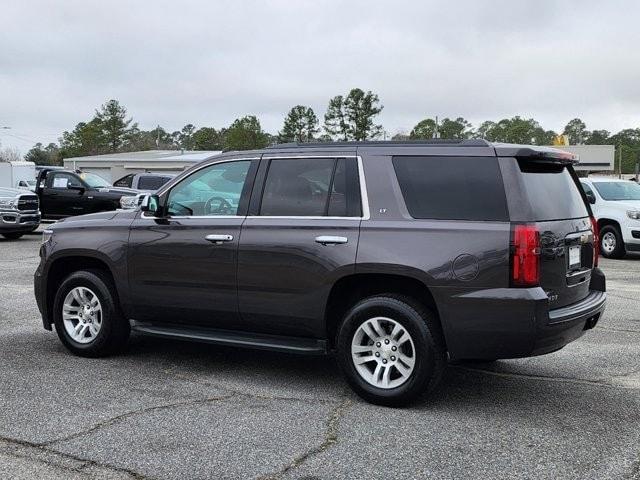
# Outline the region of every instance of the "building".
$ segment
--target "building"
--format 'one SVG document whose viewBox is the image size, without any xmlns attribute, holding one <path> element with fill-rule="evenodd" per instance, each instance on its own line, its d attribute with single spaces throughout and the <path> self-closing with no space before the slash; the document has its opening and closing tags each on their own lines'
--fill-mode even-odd
<svg viewBox="0 0 640 480">
<path fill-rule="evenodd" d="M 165 150 L 151 150 L 144 151 L 108 154 L 68 158 L 63 161 L 65 168 L 72 169 L 77 169 L 96 174 L 108 181 L 113 182 L 131 173 L 142 173 L 146 172 L 159 173 L 170 173 L 177 174 L 196 163 L 200 162 L 220 153 L 220 151 L 187 151 Z"/>
<path fill-rule="evenodd" d="M 614 171 L 615 145 L 564 145 L 558 146 L 554 145 L 552 147 L 578 155 L 579 161 L 575 168 L 580 171 Z"/>
</svg>

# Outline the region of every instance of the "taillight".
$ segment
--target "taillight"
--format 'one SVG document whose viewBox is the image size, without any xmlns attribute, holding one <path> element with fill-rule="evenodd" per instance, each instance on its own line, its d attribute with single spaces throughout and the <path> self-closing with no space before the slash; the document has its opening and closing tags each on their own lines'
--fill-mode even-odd
<svg viewBox="0 0 640 480">
<path fill-rule="evenodd" d="M 530 225 L 515 225 L 513 232 L 512 281 L 513 285 L 524 287 L 531 287 L 539 285 L 540 275 L 540 234 L 536 226 Z"/>
<path fill-rule="evenodd" d="M 594 268 L 598 266 L 599 252 L 600 247 L 599 232 L 598 224 L 596 219 L 592 216 L 590 217 L 593 235 L 593 266 Z"/>
</svg>

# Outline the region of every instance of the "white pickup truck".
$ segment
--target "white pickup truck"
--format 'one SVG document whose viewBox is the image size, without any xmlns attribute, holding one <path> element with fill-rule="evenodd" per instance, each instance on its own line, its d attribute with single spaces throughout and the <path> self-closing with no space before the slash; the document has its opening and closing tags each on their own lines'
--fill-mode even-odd
<svg viewBox="0 0 640 480">
<path fill-rule="evenodd" d="M 640 252 L 640 185 L 633 181 L 604 178 L 589 177 L 580 179 L 582 185 L 598 223 L 600 242 L 600 250 L 603 256 L 610 258 L 623 258 L 627 252 Z"/>
</svg>

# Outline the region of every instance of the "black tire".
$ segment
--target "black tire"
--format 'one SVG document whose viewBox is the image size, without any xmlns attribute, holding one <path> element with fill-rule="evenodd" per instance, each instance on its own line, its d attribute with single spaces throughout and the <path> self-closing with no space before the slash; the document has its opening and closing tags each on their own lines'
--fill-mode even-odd
<svg viewBox="0 0 640 480">
<path fill-rule="evenodd" d="M 606 258 L 619 259 L 624 257 L 626 253 L 623 238 L 619 228 L 615 225 L 605 225 L 600 231 L 600 253 Z M 605 240 L 610 238 L 611 234 L 615 240 L 615 246 L 613 250 L 605 248 L 604 244 Z"/>
<path fill-rule="evenodd" d="M 7 239 L 10 240 L 16 240 L 22 237 L 23 235 L 23 233 L 17 233 L 11 232 L 13 233 L 3 233 L 2 236 Z"/>
<path fill-rule="evenodd" d="M 65 279 L 55 294 L 53 305 L 53 317 L 56 331 L 62 343 L 74 354 L 85 357 L 102 357 L 115 353 L 125 347 L 130 333 L 130 324 L 123 316 L 119 307 L 118 298 L 114 285 L 108 275 L 99 270 L 75 271 Z M 65 329 L 62 318 L 62 309 L 65 297 L 74 288 L 81 286 L 89 288 L 98 298 L 102 307 L 102 323 L 99 331 L 95 338 L 89 343 L 79 343 L 72 339 Z"/>
<path fill-rule="evenodd" d="M 351 388 L 366 401 L 376 404 L 394 407 L 405 405 L 415 400 L 424 393 L 434 390 L 441 378 L 446 366 L 446 356 L 443 335 L 437 318 L 431 311 L 409 297 L 393 294 L 382 294 L 364 299 L 352 307 L 346 314 L 339 329 L 336 341 L 336 346 L 338 362 Z M 367 382 L 357 371 L 352 358 L 351 345 L 355 334 L 365 320 L 379 316 L 390 318 L 400 324 L 412 338 L 415 348 L 415 362 L 414 369 L 405 382 L 394 388 L 379 388 Z"/>
</svg>

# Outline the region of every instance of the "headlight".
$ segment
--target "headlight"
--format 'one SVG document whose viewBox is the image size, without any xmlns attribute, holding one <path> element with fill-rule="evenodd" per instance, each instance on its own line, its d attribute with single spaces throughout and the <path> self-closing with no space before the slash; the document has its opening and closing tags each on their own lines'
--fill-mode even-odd
<svg viewBox="0 0 640 480">
<path fill-rule="evenodd" d="M 0 209 L 5 209 L 14 210 L 16 205 L 16 199 L 11 197 L 12 198 L 6 197 L 0 197 Z"/>
<path fill-rule="evenodd" d="M 122 209 L 132 209 L 136 208 L 137 204 L 136 200 L 137 196 L 122 196 L 120 200 L 120 205 Z"/>
<path fill-rule="evenodd" d="M 640 220 L 640 211 L 636 210 L 628 210 L 627 213 L 628 217 L 632 219 Z"/>
<path fill-rule="evenodd" d="M 53 230 L 49 229 L 44 229 L 42 235 L 42 244 L 44 244 L 51 240 L 53 234 Z"/>
</svg>

